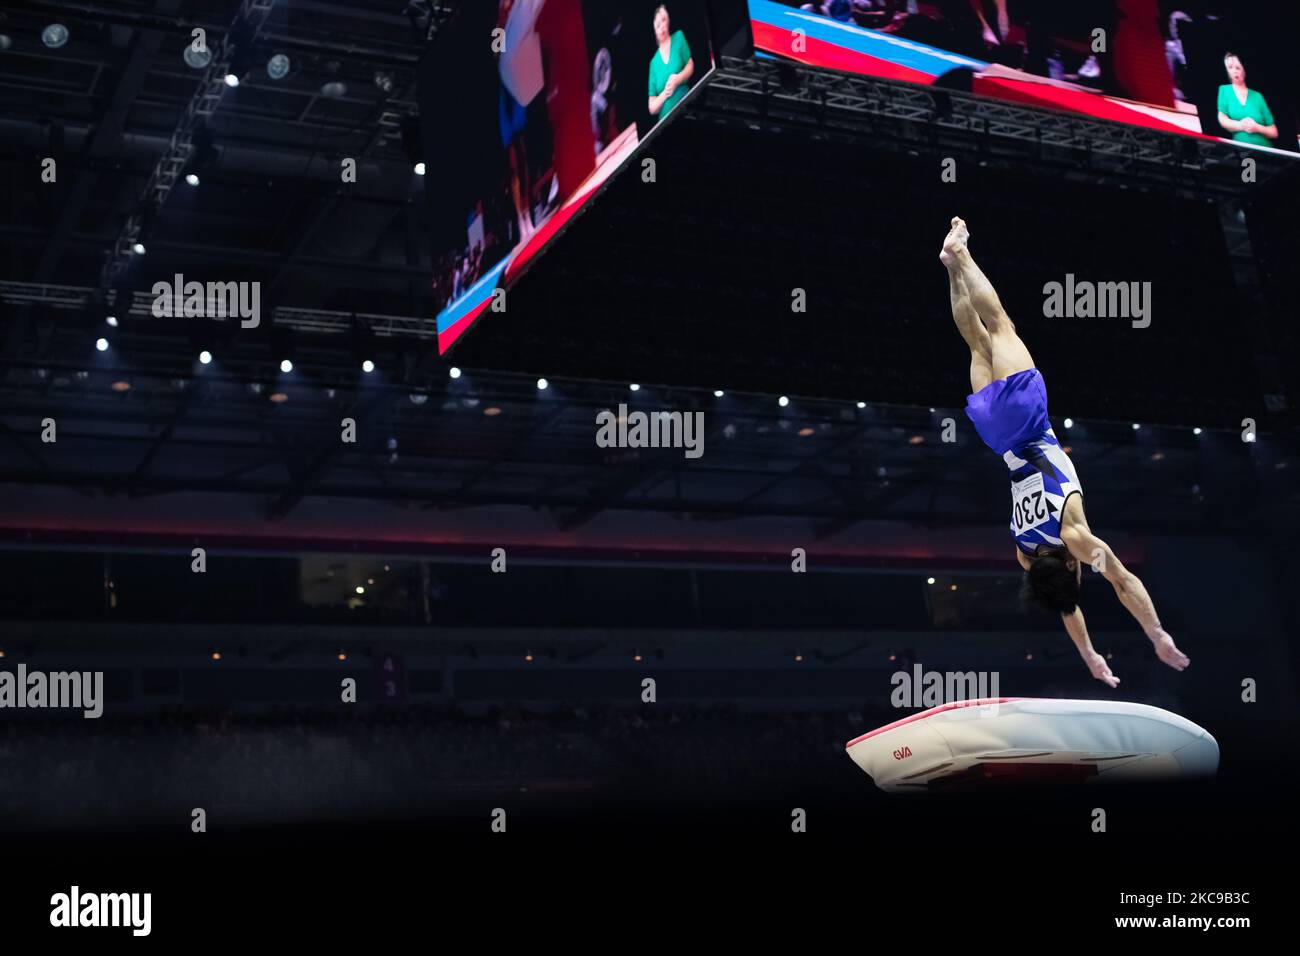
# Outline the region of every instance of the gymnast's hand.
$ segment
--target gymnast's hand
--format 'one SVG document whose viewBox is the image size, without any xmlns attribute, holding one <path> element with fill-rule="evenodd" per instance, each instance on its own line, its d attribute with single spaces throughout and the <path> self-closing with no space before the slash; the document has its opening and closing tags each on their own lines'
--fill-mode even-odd
<svg viewBox="0 0 1300 956">
<path fill-rule="evenodd" d="M 1084 659 L 1093 677 L 1114 688 L 1120 683 L 1120 679 L 1113 674 L 1103 655 L 1094 651 L 1085 655 Z"/>
<path fill-rule="evenodd" d="M 1161 627 L 1157 625 L 1147 633 L 1154 646 L 1157 657 L 1164 663 L 1180 672 L 1186 669 L 1190 662 L 1189 658 L 1177 648 L 1171 636 Z"/>
</svg>

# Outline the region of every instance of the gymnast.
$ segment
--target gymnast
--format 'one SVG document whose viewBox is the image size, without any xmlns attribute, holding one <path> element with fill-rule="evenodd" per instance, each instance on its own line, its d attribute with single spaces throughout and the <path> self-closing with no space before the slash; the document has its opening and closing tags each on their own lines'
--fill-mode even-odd
<svg viewBox="0 0 1300 956">
<path fill-rule="evenodd" d="M 1010 525 L 1017 560 L 1024 570 L 1024 599 L 1061 615 L 1066 630 L 1093 676 L 1113 688 L 1119 683 L 1103 656 L 1093 648 L 1078 601 L 1084 562 L 1103 575 L 1150 640 L 1160 661 L 1182 672 L 1190 663 L 1161 625 L 1155 608 L 1141 580 L 1124 566 L 1108 545 L 1091 531 L 1085 516 L 1082 491 L 1073 465 L 1050 428 L 1044 381 L 991 284 L 970 256 L 968 228 L 955 216 L 939 257 L 948 271 L 953 318 L 970 351 L 971 393 L 965 409 L 984 443 L 1005 460 L 1010 472 L 1013 507 Z"/>
</svg>

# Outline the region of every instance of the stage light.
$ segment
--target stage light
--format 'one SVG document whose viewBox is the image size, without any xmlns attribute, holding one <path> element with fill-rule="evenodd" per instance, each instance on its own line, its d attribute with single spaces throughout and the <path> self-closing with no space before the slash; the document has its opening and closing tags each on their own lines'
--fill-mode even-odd
<svg viewBox="0 0 1300 956">
<path fill-rule="evenodd" d="M 635 392 L 640 391 L 640 385 L 636 383 L 629 384 L 630 391 Z"/>
<path fill-rule="evenodd" d="M 1136 422 L 1132 424 L 1132 430 L 1136 431 L 1140 430 L 1141 426 L 1140 424 Z"/>
<path fill-rule="evenodd" d="M 866 402 L 860 401 L 856 403 L 856 407 L 860 410 L 866 409 Z"/>
<path fill-rule="evenodd" d="M 266 69 L 268 76 L 273 80 L 280 80 L 287 76 L 290 71 L 291 64 L 288 56 L 281 53 L 277 53 L 269 59 Z"/>
<path fill-rule="evenodd" d="M 413 392 L 408 396 L 411 403 L 417 406 L 423 406 L 428 400 L 428 394 L 424 392 L 420 392 Z"/>
<path fill-rule="evenodd" d="M 781 407 L 787 407 L 789 403 L 789 400 L 787 396 L 781 395 L 778 400 L 778 405 Z"/>
<path fill-rule="evenodd" d="M 118 327 L 118 321 L 116 317 L 112 315 L 108 315 L 106 319 L 106 324 L 113 328 Z"/>
<path fill-rule="evenodd" d="M 449 370 L 449 377 L 453 379 L 460 379 L 462 372 L 458 367 L 451 367 Z M 539 381 L 539 388 L 543 388 L 546 386 Z"/>
<path fill-rule="evenodd" d="M 339 98 L 346 94 L 347 88 L 343 82 L 339 81 L 331 81 L 323 84 L 320 89 L 321 94 L 328 98 Z"/>
<path fill-rule="evenodd" d="M 222 656 L 220 651 L 214 650 L 211 654 L 211 660 L 216 661 L 220 661 Z"/>
<path fill-rule="evenodd" d="M 132 251 L 137 255 L 142 255 L 146 254 L 146 248 L 143 242 L 137 240 L 132 246 Z"/>
<path fill-rule="evenodd" d="M 724 391 L 720 389 L 713 391 L 714 398 L 719 398 L 724 397 Z"/>
<path fill-rule="evenodd" d="M 288 401 L 289 395 L 282 391 L 276 391 L 268 396 L 269 401 L 277 405 Z"/>
<path fill-rule="evenodd" d="M 548 381 L 544 378 L 539 378 L 537 381 L 537 387 L 539 390 L 543 390 L 547 389 L 549 385 Z"/>
<path fill-rule="evenodd" d="M 927 578 L 927 584 L 929 585 L 933 585 L 936 583 L 936 579 L 934 577 L 931 577 Z"/>
<path fill-rule="evenodd" d="M 281 361 L 279 365 L 280 371 L 287 374 L 293 372 L 293 363 L 287 358 Z"/>
<path fill-rule="evenodd" d="M 200 183 L 200 179 L 198 175 L 194 173 L 189 173 L 185 176 L 185 180 L 191 187 L 197 187 Z"/>
<path fill-rule="evenodd" d="M 416 162 L 413 168 L 415 174 L 419 176 L 424 176 L 426 173 L 426 167 L 424 162 Z"/>
<path fill-rule="evenodd" d="M 347 661 L 347 654 L 342 650 L 338 652 L 337 658 L 340 662 Z"/>
<path fill-rule="evenodd" d="M 362 367 L 363 372 L 368 374 L 374 371 L 375 366 L 372 360 L 363 360 Z"/>
<path fill-rule="evenodd" d="M 1064 419 L 1063 425 L 1065 429 L 1069 429 L 1073 427 L 1073 419 L 1068 417 Z"/>
<path fill-rule="evenodd" d="M 66 45 L 69 38 L 69 30 L 64 24 L 55 22 L 48 25 L 43 29 L 41 36 L 43 44 L 52 49 L 58 49 Z"/>
<path fill-rule="evenodd" d="M 224 81 L 227 87 L 234 88 L 240 85 L 239 77 L 233 73 L 227 73 L 224 78 Z"/>
<path fill-rule="evenodd" d="M 205 46 L 201 49 L 195 49 L 192 43 L 186 46 L 183 55 L 183 60 L 190 68 L 198 70 L 205 69 L 210 64 L 212 57 L 211 51 Z"/>
<path fill-rule="evenodd" d="M 210 364 L 213 357 L 211 352 L 207 350 L 202 350 L 199 355 L 199 360 L 201 364 L 206 365 Z"/>
<path fill-rule="evenodd" d="M 365 592 L 365 587 L 360 585 L 355 587 L 355 593 L 362 596 Z"/>
<path fill-rule="evenodd" d="M 929 408 L 929 414 L 934 414 L 936 410 L 933 406 Z"/>
<path fill-rule="evenodd" d="M 525 661 L 530 663 L 534 660 L 534 656 L 528 651 L 525 656 Z"/>
<path fill-rule="evenodd" d="M 101 337 L 96 340 L 96 349 L 101 352 L 106 351 L 109 347 L 109 341 L 105 338 Z"/>
<path fill-rule="evenodd" d="M 489 406 L 483 409 L 483 414 L 488 417 L 495 417 L 501 414 L 501 409 L 496 406 Z"/>
<path fill-rule="evenodd" d="M 1203 431 L 1201 427 L 1194 427 L 1192 430 L 1194 435 L 1201 435 Z"/>
</svg>

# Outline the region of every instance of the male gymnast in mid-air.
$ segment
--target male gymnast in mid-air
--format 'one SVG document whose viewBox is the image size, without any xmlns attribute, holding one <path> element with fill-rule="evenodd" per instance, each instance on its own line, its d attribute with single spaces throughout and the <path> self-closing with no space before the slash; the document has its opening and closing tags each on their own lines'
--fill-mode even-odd
<svg viewBox="0 0 1300 956">
<path fill-rule="evenodd" d="M 953 318 L 971 353 L 970 378 L 972 391 L 965 409 L 984 443 L 1003 458 L 1010 471 L 1013 506 L 1010 528 L 1015 542 L 1016 557 L 1025 572 L 1025 598 L 1061 615 L 1066 629 L 1093 676 L 1114 689 L 1119 682 L 1104 657 L 1093 649 L 1078 601 L 1084 563 L 1101 572 L 1152 642 L 1159 660 L 1182 672 L 1190 663 L 1161 625 L 1151 600 L 1141 581 L 1119 561 L 1108 545 L 1091 531 L 1085 516 L 1082 491 L 1073 465 L 1050 428 L 1044 381 L 992 286 L 969 254 L 969 232 L 962 219 L 954 217 L 939 258 L 948 270 Z"/>
</svg>

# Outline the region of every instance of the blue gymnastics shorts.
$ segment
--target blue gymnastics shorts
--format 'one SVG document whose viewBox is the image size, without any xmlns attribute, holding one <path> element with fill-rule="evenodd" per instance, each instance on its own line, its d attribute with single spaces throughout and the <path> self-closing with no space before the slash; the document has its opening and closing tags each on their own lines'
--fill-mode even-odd
<svg viewBox="0 0 1300 956">
<path fill-rule="evenodd" d="M 984 443 L 999 456 L 1022 447 L 1050 432 L 1046 391 L 1041 373 L 1034 367 L 992 382 L 967 399 L 966 412 Z"/>
</svg>

